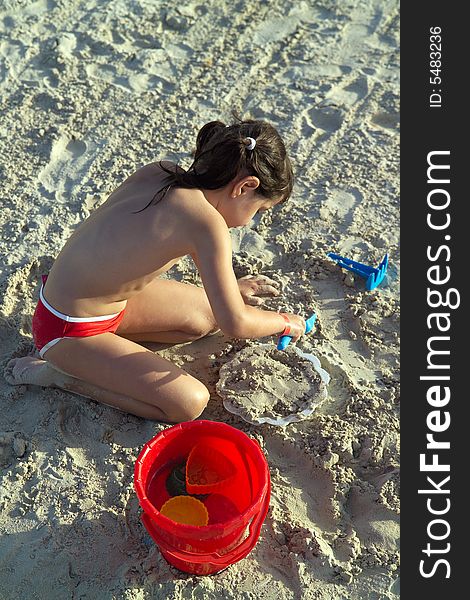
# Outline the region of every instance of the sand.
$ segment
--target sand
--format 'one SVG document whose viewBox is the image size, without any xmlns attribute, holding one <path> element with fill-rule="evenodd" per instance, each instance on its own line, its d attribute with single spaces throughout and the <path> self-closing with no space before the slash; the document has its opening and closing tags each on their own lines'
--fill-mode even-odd
<svg viewBox="0 0 470 600">
<path fill-rule="evenodd" d="M 327 396 L 327 388 L 313 362 L 304 355 L 299 355 L 292 344 L 283 351 L 278 350 L 275 345 L 253 344 L 236 353 L 232 360 L 227 361 L 220 369 L 216 390 L 223 399 L 225 408 L 252 424 L 265 423 L 284 425 L 289 424 L 290 420 L 301 420 L 310 414 Z"/>
<path fill-rule="evenodd" d="M 0 377 L 0 598 L 62 600 L 66 598 L 120 599 L 175 598 L 234 599 L 397 600 L 399 593 L 399 237 L 399 10 L 397 1 L 364 0 L 297 2 L 280 0 L 173 4 L 146 0 L 113 1 L 5 0 L 0 7 L 0 172 L 1 178 L 0 363 L 31 351 L 31 318 L 38 295 L 40 274 L 48 268 L 70 234 L 135 168 L 164 157 L 188 167 L 196 133 L 207 120 L 228 118 L 232 107 L 247 115 L 272 121 L 283 135 L 295 165 L 296 185 L 291 201 L 281 209 L 257 217 L 249 226 L 233 231 L 234 266 L 239 276 L 260 272 L 282 283 L 283 295 L 265 302 L 269 309 L 319 315 L 314 333 L 303 337 L 298 347 L 317 356 L 331 377 L 327 399 L 307 420 L 281 427 L 251 425 L 225 410 L 216 389 L 220 368 L 247 344 L 218 335 L 190 344 L 171 347 L 151 347 L 206 383 L 212 398 L 201 418 L 226 422 L 258 440 L 270 465 L 273 498 L 257 545 L 249 557 L 214 577 L 193 577 L 168 566 L 143 528 L 132 482 L 134 462 L 145 442 L 167 426 L 123 414 L 106 406 L 61 391 L 28 386 L 12 387 Z M 376 266 L 387 251 L 391 260 L 387 278 L 377 290 L 366 292 L 363 280 L 340 269 L 326 255 L 330 250 Z M 167 275 L 179 280 L 200 283 L 191 261 L 186 258 Z"/>
</svg>

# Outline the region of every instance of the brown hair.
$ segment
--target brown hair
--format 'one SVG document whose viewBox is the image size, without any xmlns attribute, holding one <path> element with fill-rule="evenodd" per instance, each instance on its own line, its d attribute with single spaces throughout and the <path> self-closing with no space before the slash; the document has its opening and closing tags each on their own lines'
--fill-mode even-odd
<svg viewBox="0 0 470 600">
<path fill-rule="evenodd" d="M 259 195 L 272 200 L 282 197 L 282 203 L 290 197 L 293 187 L 293 169 L 282 139 L 274 126 L 264 120 L 241 120 L 234 112 L 232 114 L 236 122 L 227 125 L 220 121 L 212 121 L 204 125 L 197 134 L 196 147 L 192 154 L 193 162 L 187 171 L 176 165 L 174 170 L 164 167 L 159 160 L 160 167 L 168 174 L 164 179 L 165 185 L 157 191 L 150 201 L 141 211 L 163 199 L 171 187 L 212 189 L 218 189 L 225 186 L 239 174 L 253 175 L 259 178 L 260 183 L 256 191 Z M 253 138 L 256 142 L 254 149 L 248 150 L 251 141 L 247 137 Z"/>
</svg>

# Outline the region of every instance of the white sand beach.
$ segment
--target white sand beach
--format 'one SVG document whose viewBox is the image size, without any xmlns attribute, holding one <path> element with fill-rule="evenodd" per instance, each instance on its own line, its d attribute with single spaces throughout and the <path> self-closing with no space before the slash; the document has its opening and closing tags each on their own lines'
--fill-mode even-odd
<svg viewBox="0 0 470 600">
<path fill-rule="evenodd" d="M 282 208 L 257 216 L 250 225 L 233 232 L 235 274 L 263 273 L 282 283 L 283 295 L 265 302 L 268 308 L 318 316 L 314 332 L 300 339 L 299 349 L 316 355 L 330 376 L 327 399 L 306 420 L 281 427 L 251 424 L 226 411 L 216 389 L 220 367 L 246 346 L 276 341 L 272 339 L 238 341 L 218 334 L 193 343 L 167 347 L 148 345 L 208 385 L 212 398 L 200 418 L 228 423 L 259 441 L 271 468 L 272 492 L 270 508 L 255 549 L 248 557 L 215 576 L 195 577 L 169 566 L 140 522 L 141 511 L 133 486 L 133 465 L 143 445 L 167 425 L 147 421 L 57 389 L 10 385 L 0 376 L 0 600 L 130 599 L 397 600 L 399 596 L 399 9 L 397 0 L 228 1 L 173 3 L 166 0 L 3 0 L 0 4 L 0 244 L 0 355 L 1 372 L 10 358 L 32 352 L 31 322 L 41 279 L 74 229 L 132 172 L 146 163 L 165 158 L 189 167 L 196 133 L 208 120 L 230 121 L 230 111 L 272 122 L 283 136 L 294 166 L 296 182 L 292 198 Z M 391 263 L 385 281 L 373 291 L 366 291 L 363 279 L 339 268 L 326 254 L 331 251 L 376 267 L 387 251 Z M 183 259 L 167 276 L 201 284 L 191 259 Z"/>
</svg>

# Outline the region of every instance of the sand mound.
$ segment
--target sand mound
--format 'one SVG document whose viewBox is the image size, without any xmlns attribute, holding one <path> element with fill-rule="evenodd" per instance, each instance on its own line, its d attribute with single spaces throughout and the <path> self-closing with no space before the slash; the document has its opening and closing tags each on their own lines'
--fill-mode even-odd
<svg viewBox="0 0 470 600">
<path fill-rule="evenodd" d="M 283 351 L 278 351 L 274 345 L 262 345 L 248 347 L 241 351 L 220 369 L 220 378 L 216 389 L 224 400 L 224 405 L 227 410 L 240 416 L 249 423 L 266 423 L 283 425 L 306 418 L 327 396 L 324 371 L 321 376 L 318 368 L 308 356 L 298 351 L 293 346 L 289 346 Z"/>
</svg>

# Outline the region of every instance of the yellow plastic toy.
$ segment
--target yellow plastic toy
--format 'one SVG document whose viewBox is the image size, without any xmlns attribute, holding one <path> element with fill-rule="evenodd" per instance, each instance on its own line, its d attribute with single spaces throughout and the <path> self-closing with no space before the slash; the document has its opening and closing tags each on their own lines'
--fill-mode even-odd
<svg viewBox="0 0 470 600">
<path fill-rule="evenodd" d="M 172 520 L 178 523 L 196 526 L 207 526 L 209 517 L 207 509 L 201 501 L 193 497 L 184 495 L 172 497 L 161 506 L 160 513 Z"/>
</svg>

